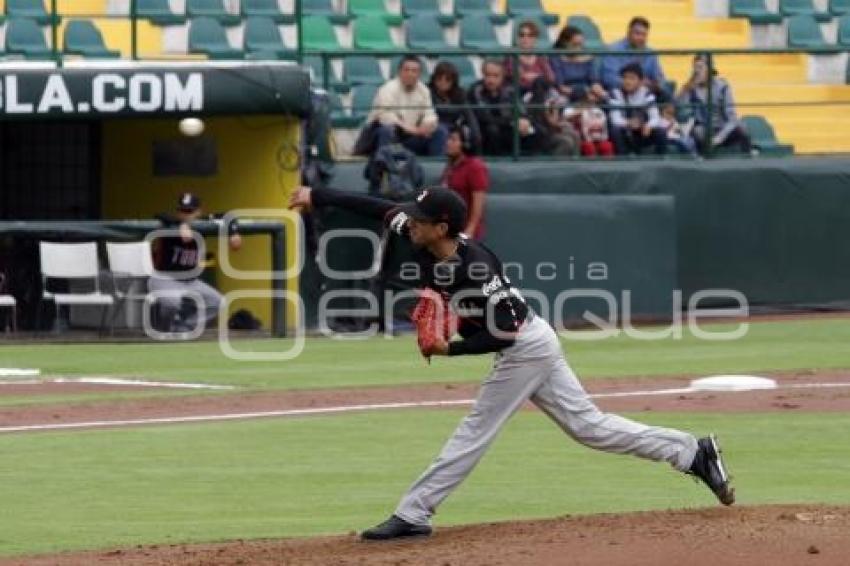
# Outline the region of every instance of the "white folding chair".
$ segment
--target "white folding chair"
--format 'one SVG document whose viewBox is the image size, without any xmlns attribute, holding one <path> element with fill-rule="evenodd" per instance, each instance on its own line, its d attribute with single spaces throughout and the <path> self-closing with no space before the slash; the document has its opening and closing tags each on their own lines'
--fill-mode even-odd
<svg viewBox="0 0 850 566">
<path fill-rule="evenodd" d="M 11 314 L 10 325 L 13 333 L 17 331 L 17 305 L 15 297 L 9 294 L 3 294 L 6 290 L 6 276 L 4 273 L 0 273 L 0 309 L 11 309 Z"/>
<path fill-rule="evenodd" d="M 124 243 L 106 242 L 107 257 L 115 288 L 115 295 L 118 301 L 112 317 L 113 326 L 116 313 L 129 301 L 146 301 L 148 296 L 147 289 L 147 281 L 154 273 L 154 268 L 150 241 Z M 140 293 L 132 285 L 137 282 L 142 282 L 144 291 Z"/>
<path fill-rule="evenodd" d="M 81 243 L 64 243 L 40 242 L 40 262 L 42 278 L 42 302 L 51 300 L 54 304 L 56 320 L 59 320 L 59 307 L 64 305 L 69 306 L 99 306 L 103 308 L 100 328 L 103 329 L 107 312 L 114 304 L 113 296 L 100 291 L 97 245 L 95 242 Z M 83 292 L 56 293 L 48 290 L 49 279 L 80 280 L 78 281 L 91 280 L 93 284 L 93 291 Z"/>
</svg>

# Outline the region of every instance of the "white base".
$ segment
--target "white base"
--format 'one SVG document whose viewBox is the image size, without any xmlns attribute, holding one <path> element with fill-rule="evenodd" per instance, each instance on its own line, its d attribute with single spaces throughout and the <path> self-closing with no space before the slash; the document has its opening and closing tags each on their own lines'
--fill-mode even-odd
<svg viewBox="0 0 850 566">
<path fill-rule="evenodd" d="M 16 368 L 0 368 L 0 377 L 25 377 L 36 376 L 40 375 L 40 369 Z"/>
<path fill-rule="evenodd" d="M 776 389 L 777 385 L 775 380 L 769 378 L 746 375 L 718 375 L 692 380 L 690 384 L 691 389 L 698 391 L 742 391 Z"/>
</svg>

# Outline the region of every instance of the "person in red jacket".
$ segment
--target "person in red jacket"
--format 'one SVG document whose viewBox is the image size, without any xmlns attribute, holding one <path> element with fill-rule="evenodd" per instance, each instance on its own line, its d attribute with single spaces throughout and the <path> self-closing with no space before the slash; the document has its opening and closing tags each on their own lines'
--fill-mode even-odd
<svg viewBox="0 0 850 566">
<path fill-rule="evenodd" d="M 469 133 L 465 127 L 451 128 L 446 144 L 446 154 L 448 162 L 441 176 L 440 184 L 458 193 L 467 205 L 468 215 L 463 234 L 476 240 L 482 240 L 485 232 L 484 215 L 486 195 L 489 188 L 489 172 L 484 162 L 473 154 L 472 142 L 469 138 Z"/>
</svg>

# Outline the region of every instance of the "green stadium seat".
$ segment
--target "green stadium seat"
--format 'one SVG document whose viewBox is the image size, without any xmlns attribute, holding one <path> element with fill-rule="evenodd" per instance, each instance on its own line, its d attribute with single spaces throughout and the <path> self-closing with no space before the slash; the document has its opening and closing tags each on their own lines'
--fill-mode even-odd
<svg viewBox="0 0 850 566">
<path fill-rule="evenodd" d="M 491 7 L 490 0 L 454 0 L 455 15 L 458 17 L 466 17 L 471 15 L 475 15 L 479 16 L 484 15 L 488 16 L 493 25 L 504 25 L 509 19 L 507 14 L 498 14 L 493 12 Z"/>
<path fill-rule="evenodd" d="M 789 18 L 787 23 L 788 27 L 787 38 L 788 47 L 807 48 L 812 48 L 817 49 L 830 47 L 824 38 L 817 20 L 813 16 L 807 15 L 797 15 Z"/>
<path fill-rule="evenodd" d="M 586 48 L 593 49 L 603 48 L 605 45 L 598 27 L 591 17 L 584 15 L 573 15 L 568 18 L 567 25 L 575 27 L 581 30 L 584 36 Z"/>
<path fill-rule="evenodd" d="M 406 28 L 407 44 L 411 49 L 445 50 L 453 48 L 447 42 L 444 35 L 443 27 L 439 20 L 439 16 L 432 14 L 418 14 L 408 19 Z"/>
<path fill-rule="evenodd" d="M 779 9 L 780 13 L 787 17 L 801 15 L 811 16 L 820 22 L 827 22 L 831 20 L 832 16 L 829 12 L 821 12 L 816 9 L 812 0 L 780 0 Z"/>
<path fill-rule="evenodd" d="M 242 20 L 241 15 L 229 13 L 225 8 L 223 0 L 187 0 L 186 7 L 186 14 L 191 18 L 208 17 L 216 20 L 223 25 L 232 26 L 240 24 Z"/>
<path fill-rule="evenodd" d="M 378 59 L 371 56 L 353 56 L 343 58 L 343 77 L 345 82 L 353 86 L 359 86 L 365 84 L 382 85 L 386 80 L 382 73 Z"/>
<path fill-rule="evenodd" d="M 352 121 L 356 127 L 361 125 L 366 119 L 372 107 L 376 93 L 379 87 L 376 85 L 365 84 L 352 89 L 351 108 L 351 113 Z"/>
<path fill-rule="evenodd" d="M 354 47 L 360 49 L 370 49 L 386 51 L 398 50 L 399 48 L 392 40 L 388 25 L 382 16 L 363 16 L 356 19 L 354 23 Z"/>
<path fill-rule="evenodd" d="M 172 12 L 168 0 L 136 0 L 136 13 L 139 18 L 147 19 L 154 24 L 162 26 L 183 24 L 186 20 L 185 16 Z"/>
<path fill-rule="evenodd" d="M 93 22 L 86 20 L 75 20 L 68 23 L 64 35 L 64 52 L 68 54 L 81 55 L 88 58 L 110 59 L 122 57 L 120 51 L 108 49 L 100 31 Z"/>
<path fill-rule="evenodd" d="M 467 88 L 477 80 L 474 67 L 469 57 L 460 55 L 458 56 L 448 56 L 440 58 L 440 61 L 444 61 L 452 63 L 458 71 L 459 81 L 462 87 Z"/>
<path fill-rule="evenodd" d="M 729 9 L 729 15 L 734 18 L 747 18 L 752 24 L 757 25 L 780 24 L 783 20 L 783 14 L 776 12 L 772 12 L 766 8 L 765 0 L 730 0 Z"/>
<path fill-rule="evenodd" d="M 293 51 L 285 47 L 279 28 L 273 19 L 259 16 L 250 16 L 245 21 L 243 45 L 246 53 L 250 54 L 252 59 L 258 58 L 258 54 L 265 54 L 267 59 L 292 59 L 294 55 Z"/>
<path fill-rule="evenodd" d="M 302 18 L 309 16 L 318 17 L 324 17 L 330 20 L 334 25 L 346 25 L 351 19 L 350 14 L 335 11 L 332 4 L 332 0 L 302 0 Z"/>
<path fill-rule="evenodd" d="M 837 44 L 843 47 L 850 47 L 850 14 L 845 14 L 839 18 L 838 23 Z"/>
<path fill-rule="evenodd" d="M 759 150 L 762 155 L 777 156 L 783 156 L 792 155 L 794 151 L 793 145 L 779 143 L 772 127 L 765 118 L 759 115 L 742 116 L 742 122 L 750 136 L 752 141 L 753 147 Z"/>
<path fill-rule="evenodd" d="M 850 14 L 850 0 L 830 0 L 829 5 L 829 12 L 835 16 L 839 16 L 847 14 Z"/>
<path fill-rule="evenodd" d="M 261 17 L 268 18 L 278 25 L 294 23 L 295 19 L 293 14 L 287 14 L 282 12 L 277 0 L 241 0 L 241 13 L 244 18 L 257 17 Z"/>
<path fill-rule="evenodd" d="M 302 39 L 304 43 L 304 48 L 309 49 L 327 51 L 338 50 L 341 48 L 334 30 L 330 19 L 322 16 L 310 16 L 303 17 L 301 23 Z"/>
<path fill-rule="evenodd" d="M 403 20 L 402 14 L 393 14 L 387 10 L 383 0 L 348 0 L 348 8 L 350 13 L 354 18 L 369 17 L 381 17 L 389 25 L 397 26 L 401 24 Z"/>
<path fill-rule="evenodd" d="M 206 54 L 211 59 L 244 59 L 244 52 L 240 49 L 234 48 L 229 44 L 225 30 L 217 19 L 210 17 L 199 17 L 191 20 L 189 30 L 189 52 Z"/>
<path fill-rule="evenodd" d="M 350 113 L 343 104 L 338 94 L 331 92 L 329 94 L 331 127 L 336 128 L 356 128 L 359 124 L 357 119 L 352 117 Z"/>
<path fill-rule="evenodd" d="M 45 8 L 44 0 L 6 0 L 6 15 L 10 18 L 27 18 L 35 21 L 40 25 L 47 25 L 54 21 L 54 18 Z M 55 18 L 57 22 L 60 20 L 58 14 Z"/>
<path fill-rule="evenodd" d="M 489 18 L 486 14 L 468 14 L 463 17 L 460 26 L 460 46 L 469 49 L 476 49 L 484 51 L 505 48 L 498 41 L 494 30 Z"/>
<path fill-rule="evenodd" d="M 322 57 L 315 55 L 308 55 L 303 58 L 302 65 L 308 69 L 310 73 L 312 82 L 317 86 L 321 88 L 325 88 L 323 75 L 324 71 Z M 332 90 L 340 92 L 347 92 L 350 88 L 347 82 L 339 80 L 335 72 L 332 59 L 328 59 L 328 74 L 329 88 L 326 90 Z"/>
<path fill-rule="evenodd" d="M 19 54 L 28 59 L 44 60 L 53 58 L 53 52 L 47 44 L 41 28 L 34 19 L 13 17 L 8 19 L 6 23 L 5 50 L 8 54 Z"/>
<path fill-rule="evenodd" d="M 432 15 L 437 16 L 441 24 L 445 26 L 453 25 L 456 20 L 455 16 L 451 14 L 444 14 L 440 12 L 439 5 L 439 0 L 402 0 L 402 13 L 405 18 L 409 18 L 420 15 Z"/>
<path fill-rule="evenodd" d="M 513 18 L 515 22 L 520 21 L 522 18 L 533 17 L 543 21 L 548 26 L 557 24 L 559 20 L 559 15 L 545 12 L 541 4 L 540 0 L 507 0 L 507 13 Z"/>
</svg>

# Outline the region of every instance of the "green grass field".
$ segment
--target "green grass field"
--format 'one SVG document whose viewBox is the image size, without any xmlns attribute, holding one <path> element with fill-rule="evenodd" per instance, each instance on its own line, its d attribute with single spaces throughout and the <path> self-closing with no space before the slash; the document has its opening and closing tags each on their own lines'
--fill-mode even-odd
<svg viewBox="0 0 850 566">
<path fill-rule="evenodd" d="M 401 493 L 433 457 L 464 412 L 453 410 L 413 410 L 205 424 L 83 431 L 0 435 L 0 482 L 3 486 L 0 555 L 23 554 L 153 543 L 343 533 L 369 526 L 391 511 Z M 594 452 L 573 443 L 541 414 L 525 411 L 513 419 L 470 479 L 445 503 L 435 521 L 439 525 L 599 512 L 714 505 L 710 492 L 662 465 Z M 114 375 L 233 384 L 252 389 L 330 387 L 480 379 L 490 363 L 489 357 L 437 361 L 429 367 L 416 358 L 411 338 L 357 342 L 310 340 L 302 358 L 282 364 L 231 363 L 218 353 L 217 344 L 52 345 L 0 347 L 0 366 L 40 367 L 45 373 L 75 375 Z M 684 428 L 699 433 L 714 430 L 722 437 L 741 503 L 798 502 L 850 503 L 846 479 L 850 474 L 846 439 L 850 414 L 783 413 L 725 414 L 642 413 L 636 417 L 647 422 Z M 850 367 L 850 319 L 753 324 L 747 338 L 733 342 L 701 342 L 689 337 L 681 341 L 639 342 L 622 337 L 601 342 L 571 342 L 566 345 L 572 363 L 584 378 Z M 280 342 L 240 342 L 242 348 L 279 348 Z M 0 397 L 4 404 L 35 402 L 31 399 Z"/>
</svg>

